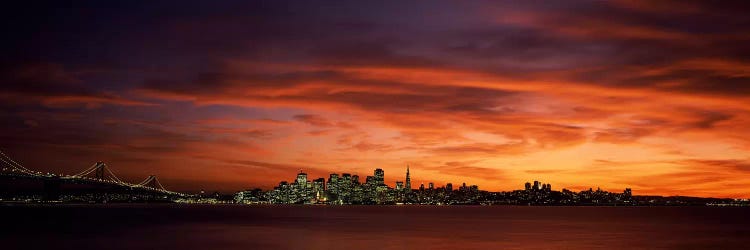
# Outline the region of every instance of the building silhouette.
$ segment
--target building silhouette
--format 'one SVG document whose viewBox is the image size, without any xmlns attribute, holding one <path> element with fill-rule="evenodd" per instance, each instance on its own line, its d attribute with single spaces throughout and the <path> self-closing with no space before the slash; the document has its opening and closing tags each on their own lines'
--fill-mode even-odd
<svg viewBox="0 0 750 250">
<path fill-rule="evenodd" d="M 409 165 L 407 165 L 406 177 L 405 182 L 406 180 L 405 187 L 405 188 L 407 191 L 411 191 L 412 189 L 410 175 Z"/>
</svg>

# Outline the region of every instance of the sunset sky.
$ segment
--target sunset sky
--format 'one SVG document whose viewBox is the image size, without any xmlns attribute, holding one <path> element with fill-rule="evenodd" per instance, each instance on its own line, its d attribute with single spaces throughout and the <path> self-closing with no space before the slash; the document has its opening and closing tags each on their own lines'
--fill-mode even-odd
<svg viewBox="0 0 750 250">
<path fill-rule="evenodd" d="M 637 194 L 750 197 L 750 18 L 747 1 L 712 1 L 624 1 L 275 1 L 200 1 L 124 1 L 119 4 L 103 1 L 6 6 L 2 11 L 3 31 L 0 82 L 0 149 L 30 169 L 72 175 L 102 160 L 121 178 L 136 183 L 154 173 L 168 189 L 182 191 L 198 190 L 231 192 L 254 187 L 270 188 L 282 180 L 292 180 L 300 168 L 317 179 L 332 172 L 371 175 L 374 168 L 384 168 L 387 185 L 404 179 L 406 164 L 410 165 L 414 187 L 424 182 L 477 184 L 481 189 L 493 191 L 521 189 L 526 181 L 536 180 L 577 191 L 591 187 L 620 192 L 628 186 Z"/>
</svg>

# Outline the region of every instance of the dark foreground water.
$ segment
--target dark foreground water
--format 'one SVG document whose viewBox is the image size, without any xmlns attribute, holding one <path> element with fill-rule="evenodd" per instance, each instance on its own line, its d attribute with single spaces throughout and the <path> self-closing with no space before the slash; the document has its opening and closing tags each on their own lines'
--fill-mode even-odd
<svg viewBox="0 0 750 250">
<path fill-rule="evenodd" d="M 136 205 L 118 205 L 14 206 L 0 205 L 0 235 L 1 249 L 350 249 L 639 249 L 750 249 L 750 208 L 678 207 L 574 207 L 448 206 L 444 207 L 422 206 L 360 206 L 344 207 L 322 206 L 256 206 Z"/>
</svg>

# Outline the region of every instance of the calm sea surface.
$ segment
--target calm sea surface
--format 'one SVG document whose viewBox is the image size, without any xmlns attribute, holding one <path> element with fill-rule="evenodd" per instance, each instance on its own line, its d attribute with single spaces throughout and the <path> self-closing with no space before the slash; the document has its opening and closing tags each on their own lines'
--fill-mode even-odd
<svg viewBox="0 0 750 250">
<path fill-rule="evenodd" d="M 750 208 L 682 207 L 591 207 L 431 206 L 244 206 L 225 205 L 219 206 L 166 204 L 162 205 L 126 205 L 0 206 L 0 241 L 4 249 L 750 249 Z"/>
</svg>

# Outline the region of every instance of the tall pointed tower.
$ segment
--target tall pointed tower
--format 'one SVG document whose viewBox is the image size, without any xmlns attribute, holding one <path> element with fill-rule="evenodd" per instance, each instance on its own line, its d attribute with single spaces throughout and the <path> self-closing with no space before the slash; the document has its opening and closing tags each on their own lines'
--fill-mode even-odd
<svg viewBox="0 0 750 250">
<path fill-rule="evenodd" d="M 411 185 L 410 173 L 409 169 L 409 165 L 407 165 L 406 179 L 405 188 L 407 191 L 411 191 L 412 190 Z"/>
</svg>

